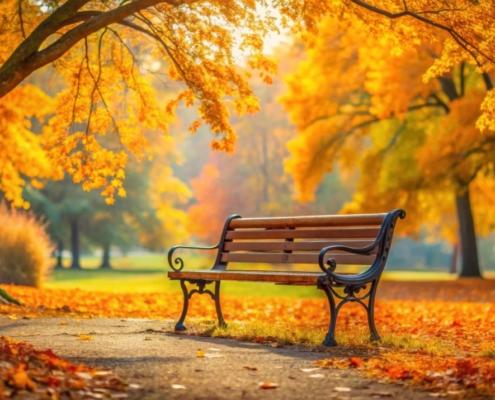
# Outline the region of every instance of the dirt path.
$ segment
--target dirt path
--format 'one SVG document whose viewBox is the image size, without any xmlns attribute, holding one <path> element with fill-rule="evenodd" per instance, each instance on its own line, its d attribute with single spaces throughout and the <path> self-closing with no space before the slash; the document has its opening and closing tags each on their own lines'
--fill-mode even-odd
<svg viewBox="0 0 495 400">
<path fill-rule="evenodd" d="M 64 318 L 44 318 L 25 320 L 11 320 L 0 316 L 0 334 L 27 341 L 40 348 L 50 347 L 59 355 L 73 360 L 102 368 L 111 368 L 129 383 L 137 383 L 143 388 L 133 393 L 135 399 L 264 399 L 368 399 L 372 398 L 423 399 L 432 398 L 429 393 L 413 390 L 403 386 L 378 383 L 363 379 L 354 371 L 331 370 L 321 369 L 312 370 L 314 360 L 324 358 L 324 354 L 293 347 L 277 348 L 225 339 L 196 337 L 171 334 L 172 323 L 167 321 L 119 319 L 89 319 L 79 320 Z M 261 390 L 258 384 L 263 381 L 278 383 L 277 389 Z M 197 358 L 197 349 L 201 349 L 206 355 L 202 358 Z M 92 340 L 81 340 L 79 334 L 90 335 Z"/>
</svg>

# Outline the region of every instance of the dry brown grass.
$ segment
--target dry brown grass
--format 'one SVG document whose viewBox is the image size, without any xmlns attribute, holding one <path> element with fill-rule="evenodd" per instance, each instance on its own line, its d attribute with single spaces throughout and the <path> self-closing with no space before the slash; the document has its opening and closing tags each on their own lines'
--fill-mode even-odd
<svg viewBox="0 0 495 400">
<path fill-rule="evenodd" d="M 23 211 L 11 210 L 2 204 L 0 207 L 0 282 L 7 283 L 40 287 L 45 277 L 49 272 L 52 264 L 51 257 L 53 246 L 45 230 L 45 224 L 32 214 Z"/>
</svg>

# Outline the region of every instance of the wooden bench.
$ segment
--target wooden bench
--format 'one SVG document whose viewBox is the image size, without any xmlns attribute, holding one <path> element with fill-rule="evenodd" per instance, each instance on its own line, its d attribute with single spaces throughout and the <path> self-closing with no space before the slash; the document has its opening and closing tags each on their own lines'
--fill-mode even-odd
<svg viewBox="0 0 495 400">
<path fill-rule="evenodd" d="M 184 321 L 186 317 L 190 298 L 195 293 L 210 295 L 215 302 L 219 326 L 225 325 L 220 303 L 220 283 L 225 280 L 266 282 L 291 285 L 314 285 L 325 292 L 330 305 L 330 322 L 328 332 L 323 344 L 327 346 L 335 346 L 335 328 L 339 311 L 345 303 L 356 302 L 362 305 L 367 312 L 368 322 L 372 340 L 380 340 L 374 321 L 374 304 L 378 282 L 387 260 L 397 218 L 405 218 L 405 211 L 398 209 L 387 213 L 371 214 L 306 216 L 290 217 L 256 218 L 242 218 L 238 215 L 232 215 L 227 218 L 218 244 L 210 247 L 186 246 L 173 246 L 168 253 L 168 262 L 172 270 L 167 274 L 171 280 L 179 280 L 184 298 L 182 313 L 175 327 L 177 331 L 185 330 Z M 173 256 L 178 249 L 217 250 L 216 260 L 210 270 L 183 270 L 184 262 L 182 258 Z M 226 269 L 230 263 L 298 264 L 314 264 L 318 270 L 313 271 L 247 270 Z M 370 266 L 362 272 L 355 274 L 343 274 L 335 271 L 339 264 L 356 264 Z M 214 284 L 214 291 L 205 288 L 210 284 Z M 185 282 L 196 286 L 191 289 Z"/>
</svg>

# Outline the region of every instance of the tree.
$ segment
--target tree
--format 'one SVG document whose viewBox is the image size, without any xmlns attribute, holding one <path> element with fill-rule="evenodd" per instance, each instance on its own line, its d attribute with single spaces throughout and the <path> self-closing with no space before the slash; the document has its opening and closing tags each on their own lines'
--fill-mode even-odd
<svg viewBox="0 0 495 400">
<path fill-rule="evenodd" d="M 98 204 L 103 203 L 103 199 L 97 194 L 93 192 L 89 193 L 83 191 L 80 186 L 73 184 L 70 179 L 66 178 L 63 181 L 51 182 L 41 189 L 37 190 L 28 186 L 26 195 L 25 196 L 32 206 L 34 212 L 44 218 L 48 221 L 48 230 L 50 235 L 57 244 L 57 249 L 60 257 L 61 252 L 65 248 L 67 236 L 69 239 L 69 247 L 72 255 L 70 268 L 76 270 L 81 269 L 81 241 L 83 238 L 85 229 L 89 228 L 88 222 L 93 212 L 94 207 Z M 61 263 L 62 259 L 57 259 L 57 267 L 62 267 Z"/>
<path fill-rule="evenodd" d="M 492 34 L 494 11 L 490 1 L 457 0 L 452 2 L 419 0 L 405 2 L 385 1 L 378 5 L 361 0 L 324 1 L 316 0 L 273 1 L 270 5 L 252 0 L 135 0 L 131 1 L 97 0 L 36 1 L 6 0 L 0 6 L 0 12 L 4 17 L 0 32 L 3 45 L 0 51 L 0 112 L 8 117 L 9 125 L 22 125 L 22 129 L 2 129 L 2 140 L 8 149 L 21 149 L 23 144 L 30 143 L 32 163 L 27 162 L 18 154 L 2 153 L 0 188 L 16 206 L 27 206 L 21 195 L 26 179 L 62 179 L 65 172 L 87 189 L 100 189 L 111 204 L 121 192 L 125 166 L 130 154 L 146 159 L 154 139 L 142 133 L 140 127 L 165 132 L 179 102 L 197 106 L 199 117 L 190 126 L 194 132 L 202 122 L 208 124 L 214 135 L 213 147 L 231 151 L 236 140 L 229 119 L 232 114 L 254 111 L 259 106 L 247 82 L 254 69 L 267 82 L 275 66 L 263 53 L 263 40 L 271 32 L 286 28 L 315 30 L 318 20 L 325 15 L 350 15 L 367 21 L 376 31 L 385 32 L 390 29 L 389 19 L 405 22 L 423 34 L 445 32 L 447 45 L 439 59 L 439 67 L 449 69 L 452 57 L 468 55 L 482 67 L 493 62 L 494 39 Z M 36 88 L 24 82 L 36 72 L 52 65 L 63 78 L 63 88 L 50 100 Z M 150 82 L 151 74 L 160 74 L 168 80 L 181 82 L 180 91 L 161 108 Z M 41 135 L 35 135 L 25 121 L 33 116 L 48 121 Z M 19 99 L 32 98 L 34 104 L 47 104 L 42 108 L 24 107 Z M 117 146 L 105 144 L 107 135 L 118 136 Z M 239 67 L 239 58 L 251 71 Z M 405 30 L 403 36 L 410 39 Z"/>
<path fill-rule="evenodd" d="M 256 115 L 244 117 L 232 123 L 239 139 L 235 157 L 217 152 L 210 153 L 206 161 L 199 160 L 195 155 L 191 158 L 191 164 L 202 167 L 199 173 L 190 180 L 194 201 L 188 210 L 190 231 L 197 237 L 210 243 L 216 242 L 227 215 L 235 212 L 245 216 L 270 216 L 306 213 L 329 213 L 336 212 L 348 197 L 348 192 L 343 189 L 336 173 L 327 179 L 327 186 L 317 194 L 317 202 L 310 204 L 301 204 L 292 199 L 292 182 L 284 173 L 283 159 L 289 155 L 285 143 L 294 136 L 294 131 L 289 122 L 288 117 L 277 100 L 283 90 L 282 77 L 299 58 L 299 48 L 277 48 L 273 56 L 279 60 L 281 67 L 275 76 L 273 85 L 268 87 L 260 82 L 250 82 L 260 102 L 260 110 Z M 184 154 L 199 150 L 201 137 L 195 137 L 192 144 L 184 148 Z"/>
<path fill-rule="evenodd" d="M 63 2 L 48 0 L 33 2 L 9 0 L 1 3 L 0 10 L 4 18 L 0 32 L 0 38 L 4 44 L 0 52 L 0 111 L 8 115 L 11 124 L 22 125 L 22 130 L 2 130 L 6 148 L 22 149 L 22 143 L 28 143 L 33 153 L 33 162 L 28 164 L 19 155 L 1 154 L 7 167 L 0 181 L 0 188 L 8 200 L 18 206 L 27 206 L 20 195 L 26 179 L 62 179 L 65 173 L 86 189 L 100 189 L 110 204 L 123 193 L 124 169 L 131 155 L 143 160 L 152 154 L 156 135 L 167 131 L 177 105 L 181 101 L 190 106 L 196 105 L 199 115 L 189 128 L 194 131 L 203 123 L 208 124 L 214 135 L 213 148 L 232 150 L 235 138 L 229 119 L 232 113 L 243 113 L 257 110 L 257 102 L 245 79 L 255 70 L 264 80 L 273 70 L 274 64 L 263 55 L 263 37 L 270 31 L 277 31 L 280 23 L 286 27 L 290 20 L 300 20 L 300 24 L 312 25 L 318 10 L 324 11 L 326 6 L 314 1 L 293 0 L 289 3 L 281 2 L 275 11 L 268 9 L 259 12 L 259 6 L 253 0 L 207 1 L 173 0 L 135 0 L 131 1 L 69 0 Z M 45 66 L 53 66 L 63 81 L 62 88 L 50 99 L 36 87 L 22 82 Z M 158 75 L 171 82 L 181 82 L 175 95 L 169 97 L 164 105 L 159 104 L 150 80 Z M 46 122 L 40 136 L 26 122 L 33 116 Z M 23 107 L 21 99 L 31 97 L 34 104 L 47 104 L 44 108 Z M 309 3 L 313 13 L 306 15 L 304 11 Z M 247 68 L 239 68 L 239 58 L 243 59 Z M 117 140 L 105 140 L 113 135 Z"/>
<path fill-rule="evenodd" d="M 174 159 L 172 146 L 161 145 L 161 150 L 168 147 L 169 151 L 156 158 L 153 162 L 135 163 L 128 165 L 126 184 L 126 197 L 116 199 L 115 205 L 108 205 L 101 196 L 94 192 L 86 192 L 68 179 L 48 183 L 44 188 L 37 190 L 28 185 L 25 198 L 29 201 L 34 212 L 44 218 L 48 223 L 49 234 L 57 244 L 59 255 L 65 246 L 65 241 L 68 236 L 72 255 L 71 269 L 81 269 L 81 243 L 84 239 L 88 244 L 98 246 L 103 250 L 101 267 L 110 268 L 110 252 L 112 245 L 125 249 L 140 244 L 149 248 L 162 250 L 165 244 L 169 245 L 172 241 L 185 239 L 185 223 L 173 220 L 174 216 L 185 220 L 185 213 L 180 207 L 188 198 L 188 190 L 184 184 L 173 176 L 168 164 Z M 165 200 L 160 195 L 163 184 L 167 189 Z M 57 266 L 62 267 L 61 260 L 57 258 Z M 154 184 L 153 179 L 160 180 L 160 184 Z M 160 175 L 155 175 L 155 169 L 160 171 Z M 161 219 L 162 215 L 166 216 L 167 222 Z"/>
<path fill-rule="evenodd" d="M 128 170 L 126 182 L 126 197 L 117 199 L 114 205 L 107 205 L 100 196 L 96 197 L 87 222 L 88 228 L 84 233 L 91 243 L 101 248 L 102 252 L 101 268 L 111 268 L 111 250 L 114 246 L 124 250 L 134 247 L 140 244 L 147 248 L 163 250 L 165 244 L 169 245 L 176 240 L 186 239 L 181 235 L 183 227 L 165 224 L 158 216 L 161 206 L 153 202 L 153 182 L 151 178 L 152 163 L 148 162 L 140 165 L 134 165 Z M 167 200 L 169 204 L 165 213 L 171 216 L 175 214 L 185 216 L 185 212 L 180 209 L 180 189 L 176 186 L 172 186 Z M 176 181 L 180 185 L 184 185 L 181 181 Z M 178 237 L 173 236 L 178 232 Z"/>
<path fill-rule="evenodd" d="M 65 191 L 62 186 L 68 182 L 58 182 L 56 183 L 50 183 L 42 189 L 36 189 L 29 185 L 26 188 L 24 196 L 31 205 L 32 211 L 37 215 L 43 218 L 48 223 L 46 228 L 51 239 L 56 244 L 55 251 L 56 262 L 55 269 L 63 269 L 63 253 L 67 245 L 66 240 L 70 233 L 65 218 Z M 81 198 L 79 197 L 73 200 L 75 201 Z"/>
<path fill-rule="evenodd" d="M 433 38 L 412 24 L 403 22 L 390 25 L 390 30 L 377 36 L 357 19 L 337 20 L 328 17 L 321 25 L 318 36 L 312 37 L 307 56 L 289 80 L 289 90 L 283 100 L 298 130 L 298 137 L 288 144 L 291 155 L 286 164 L 286 169 L 294 178 L 299 198 L 309 200 L 325 174 L 337 163 L 345 170 L 352 170 L 358 165 L 361 173 L 354 199 L 346 210 L 363 210 L 404 207 L 412 217 L 408 219 L 408 232 L 419 232 L 425 220 L 438 222 L 438 230 L 454 242 L 458 229 L 462 252 L 462 276 L 480 276 L 471 200 L 472 189 L 479 187 L 481 181 L 493 180 L 495 134 L 487 122 L 486 103 L 491 95 L 490 65 L 479 71 L 468 51 L 450 47 L 450 58 L 445 57 L 446 49 L 453 44 L 441 34 Z M 480 222 L 480 232 L 495 226 L 492 218 Z M 457 210 L 458 225 L 454 223 L 439 224 L 453 218 L 453 210 Z M 476 192 L 476 204 L 482 201 Z M 409 39 L 405 41 L 406 31 Z"/>
</svg>

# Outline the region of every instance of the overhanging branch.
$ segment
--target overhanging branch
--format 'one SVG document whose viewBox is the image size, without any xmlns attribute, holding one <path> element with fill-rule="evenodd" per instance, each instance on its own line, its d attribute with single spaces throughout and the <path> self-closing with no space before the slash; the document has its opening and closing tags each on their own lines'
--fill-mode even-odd
<svg viewBox="0 0 495 400">
<path fill-rule="evenodd" d="M 82 39 L 109 25 L 122 22 L 128 17 L 140 11 L 154 6 L 161 3 L 166 3 L 173 7 L 192 2 L 185 0 L 136 0 L 129 2 L 123 2 L 119 7 L 106 11 L 78 11 L 90 0 L 68 0 L 43 21 L 16 49 L 0 69 L 0 98 L 9 92 L 34 71 L 52 62 L 60 57 Z M 72 25 L 77 24 L 63 34 L 56 41 L 40 51 L 41 46 L 47 38 L 57 32 L 61 27 Z"/>
<path fill-rule="evenodd" d="M 454 28 L 424 16 L 430 14 L 434 14 L 434 11 L 421 11 L 413 12 L 406 7 L 403 11 L 393 12 L 378 7 L 361 0 L 349 0 L 354 4 L 370 11 L 384 16 L 390 19 L 397 19 L 405 17 L 410 17 L 431 26 L 448 33 L 454 40 L 457 43 L 466 51 L 470 54 L 478 66 L 482 66 L 478 59 L 477 54 L 479 54 L 492 63 L 495 63 L 495 59 L 489 55 L 484 51 L 457 32 Z"/>
</svg>

